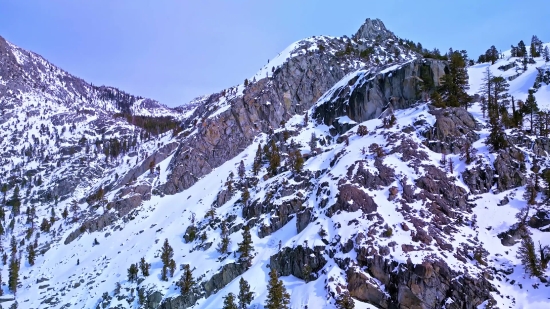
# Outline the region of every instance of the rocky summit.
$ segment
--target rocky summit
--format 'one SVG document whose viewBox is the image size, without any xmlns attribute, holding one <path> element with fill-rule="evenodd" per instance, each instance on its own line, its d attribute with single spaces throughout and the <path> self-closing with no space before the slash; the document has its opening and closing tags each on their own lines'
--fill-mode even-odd
<svg viewBox="0 0 550 309">
<path fill-rule="evenodd" d="M 524 53 L 520 45 L 502 53 L 492 47 L 475 62 L 463 51 L 433 52 L 388 30 L 380 19 L 367 19 L 352 37 L 315 36 L 293 43 L 243 83 L 196 99 L 176 109 L 113 87 L 93 85 L 53 65 L 40 56 L 0 38 L 0 163 L 1 306 L 13 308 L 132 308 L 160 309 L 209 308 L 367 308 L 400 309 L 549 308 L 550 242 L 546 233 L 550 231 L 550 184 L 549 137 L 550 77 L 548 46 L 533 37 L 531 53 Z"/>
</svg>

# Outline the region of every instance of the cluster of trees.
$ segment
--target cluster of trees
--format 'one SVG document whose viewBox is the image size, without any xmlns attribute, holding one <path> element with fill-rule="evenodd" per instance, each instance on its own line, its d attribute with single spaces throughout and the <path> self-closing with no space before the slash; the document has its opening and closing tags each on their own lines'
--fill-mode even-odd
<svg viewBox="0 0 550 309">
<path fill-rule="evenodd" d="M 506 79 L 500 76 L 493 76 L 488 67 L 484 74 L 483 80 L 481 104 L 484 118 L 486 111 L 489 117 L 489 122 L 491 130 L 486 143 L 491 146 L 493 150 L 498 150 L 507 147 L 507 142 L 503 130 L 507 128 L 523 128 L 525 119 L 529 125 L 529 132 L 538 135 L 548 135 L 550 127 L 550 116 L 547 111 L 540 111 L 533 90 L 529 90 L 528 96 L 525 102 L 520 100 L 516 103 L 515 99 L 508 94 L 509 85 Z M 510 106 L 512 110 L 511 115 L 509 111 Z"/>
<path fill-rule="evenodd" d="M 137 280 L 138 276 L 140 269 L 143 276 L 146 277 L 150 275 L 150 270 L 151 264 L 146 262 L 145 258 L 143 257 L 142 257 L 139 262 L 140 263 L 131 264 L 127 272 L 128 272 L 128 281 L 133 282 Z"/>
<path fill-rule="evenodd" d="M 231 293 L 224 297 L 223 309 L 247 309 L 253 299 L 253 294 L 250 290 L 250 286 L 246 280 L 241 277 L 239 281 L 239 292 L 237 296 Z M 285 307 L 280 307 L 283 308 Z"/>
<path fill-rule="evenodd" d="M 448 67 L 445 68 L 445 74 L 441 80 L 441 85 L 437 91 L 433 92 L 431 98 L 433 106 L 440 107 L 462 107 L 467 108 L 471 101 L 471 97 L 466 93 L 469 88 L 467 68 L 467 55 L 461 51 L 452 51 L 452 48 L 449 52 L 450 58 Z"/>
<path fill-rule="evenodd" d="M 169 116 L 154 117 L 152 116 L 137 116 L 130 113 L 119 113 L 115 114 L 115 118 L 120 117 L 124 117 L 127 121 L 129 123 L 145 130 L 148 135 L 144 139 L 148 139 L 152 133 L 152 135 L 159 135 L 172 130 L 174 132 L 173 135 L 177 135 L 182 129 L 180 122 L 173 118 Z"/>
<path fill-rule="evenodd" d="M 501 55 L 498 51 L 494 45 L 492 45 L 486 52 L 478 57 L 477 63 L 480 63 L 491 62 L 491 64 L 494 64 L 501 56 Z"/>
</svg>

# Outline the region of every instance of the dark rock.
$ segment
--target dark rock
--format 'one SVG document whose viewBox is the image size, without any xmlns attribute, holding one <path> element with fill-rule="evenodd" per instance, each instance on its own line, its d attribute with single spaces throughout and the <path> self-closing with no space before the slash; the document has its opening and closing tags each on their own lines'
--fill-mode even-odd
<svg viewBox="0 0 550 309">
<path fill-rule="evenodd" d="M 421 76 L 421 70 L 426 70 L 436 86 L 439 85 L 440 78 L 445 74 L 444 69 L 447 65 L 445 61 L 430 59 L 419 59 L 410 62 L 395 70 L 390 72 L 368 74 L 361 77 L 351 85 L 345 85 L 333 92 L 331 97 L 324 103 L 315 108 L 313 118 L 331 127 L 336 119 L 343 116 L 347 116 L 357 123 L 376 118 L 388 107 L 396 109 L 407 108 L 423 98 L 421 89 L 422 81 L 414 76 Z M 349 91 L 352 86 L 354 91 Z"/>
<path fill-rule="evenodd" d="M 339 187 L 339 192 L 337 195 L 337 199 L 336 203 L 327 210 L 327 216 L 331 216 L 339 210 L 350 212 L 354 212 L 360 210 L 364 213 L 371 213 L 376 211 L 378 206 L 370 196 L 361 189 L 353 185 L 348 184 L 344 184 Z"/>
<path fill-rule="evenodd" d="M 347 274 L 348 284 L 348 289 L 351 295 L 361 301 L 370 303 L 380 308 L 406 308 L 431 309 L 440 308 L 447 304 L 452 303 L 455 308 L 475 308 L 487 300 L 494 301 L 490 293 L 494 288 L 484 277 L 474 278 L 456 273 L 444 262 L 439 260 L 431 261 L 424 261 L 421 265 L 407 264 L 401 264 L 376 255 L 368 259 L 358 260 L 363 268 L 367 270 L 369 275 L 376 279 L 385 286 L 386 295 L 380 291 L 381 287 L 374 281 L 369 279 L 358 266 L 349 269 Z"/>
<path fill-rule="evenodd" d="M 292 275 L 301 279 L 315 279 L 313 278 L 304 278 L 303 269 L 306 264 L 310 266 L 312 275 L 322 269 L 327 262 L 322 252 L 324 251 L 325 247 L 320 247 L 318 246 L 313 249 L 299 245 L 294 248 L 290 248 L 286 247 L 281 249 L 278 253 L 270 257 L 270 268 L 277 270 L 278 274 L 282 276 L 287 276 Z"/>
<path fill-rule="evenodd" d="M 550 216 L 548 211 L 544 210 L 538 210 L 528 221 L 528 225 L 533 228 L 535 228 L 545 232 L 550 231 L 550 227 L 548 227 L 550 224 Z M 546 227 L 545 229 L 540 229 L 543 228 Z"/>
<path fill-rule="evenodd" d="M 474 194 L 480 194 L 489 192 L 493 185 L 495 181 L 495 172 L 490 166 L 486 165 L 484 166 L 477 166 L 471 169 L 466 169 L 462 174 L 462 178 L 465 184 L 469 187 L 470 191 Z"/>
<path fill-rule="evenodd" d="M 522 151 L 514 147 L 509 147 L 509 148 L 498 151 L 498 156 L 494 162 L 495 173 L 499 176 L 496 181 L 498 191 L 502 192 L 507 190 L 525 185 L 527 180 L 524 174 L 526 169 L 525 162 L 525 157 Z"/>
<path fill-rule="evenodd" d="M 429 112 L 436 116 L 436 121 L 433 127 L 423 132 L 423 136 L 427 138 L 427 145 L 431 150 L 439 153 L 458 154 L 464 147 L 468 143 L 472 143 L 478 140 L 480 137 L 474 130 L 479 129 L 472 115 L 462 108 L 446 108 L 448 109 L 434 110 Z"/>
</svg>

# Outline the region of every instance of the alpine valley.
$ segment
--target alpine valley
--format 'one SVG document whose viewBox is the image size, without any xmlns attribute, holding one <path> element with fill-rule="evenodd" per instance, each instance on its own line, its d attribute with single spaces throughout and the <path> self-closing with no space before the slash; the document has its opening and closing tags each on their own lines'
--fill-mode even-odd
<svg viewBox="0 0 550 309">
<path fill-rule="evenodd" d="M 535 36 L 504 52 L 493 47 L 474 61 L 462 49 L 441 53 L 393 34 L 379 19 L 368 19 L 354 35 L 341 37 L 315 36 L 293 43 L 242 84 L 207 95 L 175 108 L 107 86 L 95 86 L 0 37 L 0 204 L 1 308 L 135 308 L 158 309 L 211 308 L 267 309 L 368 308 L 399 309 L 550 308 L 550 237 L 550 111 L 550 48 Z M 509 38 L 512 45 L 520 38 Z"/>
</svg>

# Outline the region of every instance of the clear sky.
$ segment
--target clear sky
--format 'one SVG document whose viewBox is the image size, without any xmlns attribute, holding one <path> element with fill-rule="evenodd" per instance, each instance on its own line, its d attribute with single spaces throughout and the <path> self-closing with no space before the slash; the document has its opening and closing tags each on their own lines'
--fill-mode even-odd
<svg viewBox="0 0 550 309">
<path fill-rule="evenodd" d="M 503 51 L 523 39 L 528 45 L 534 33 L 544 42 L 550 42 L 550 28 L 547 19 L 550 3 L 546 0 L 471 0 L 451 1 L 429 0 L 359 0 L 355 1 L 291 0 L 12 0 L 0 0 L 0 35 L 19 46 L 40 54 L 53 63 L 73 74 L 97 85 L 111 85 L 134 94 L 152 98 L 170 106 L 179 106 L 197 96 L 214 92 L 237 84 L 251 76 L 271 58 L 295 41 L 314 35 L 350 36 L 357 31 L 366 18 L 380 18 L 397 36 L 421 42 L 427 48 L 437 47 L 444 52 L 450 47 L 467 50 L 474 59 L 493 44 Z"/>
</svg>

